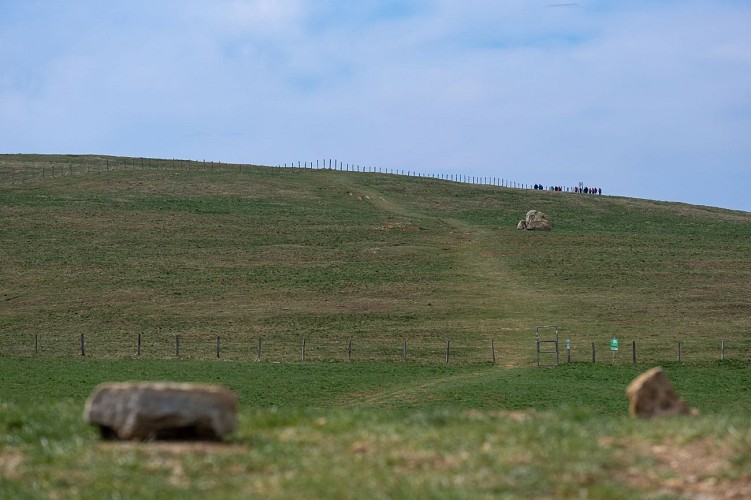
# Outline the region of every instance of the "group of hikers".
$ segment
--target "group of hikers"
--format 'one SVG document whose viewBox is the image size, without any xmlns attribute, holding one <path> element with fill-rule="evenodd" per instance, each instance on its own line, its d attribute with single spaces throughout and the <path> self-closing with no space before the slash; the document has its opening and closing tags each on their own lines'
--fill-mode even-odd
<svg viewBox="0 0 751 500">
<path fill-rule="evenodd" d="M 592 194 L 596 194 L 600 195 L 602 194 L 602 190 L 601 188 L 597 188 L 591 187 L 593 188 L 583 187 L 585 188 L 574 187 L 574 192 L 577 193 Z"/>
<path fill-rule="evenodd" d="M 563 192 L 563 191 L 570 192 L 588 194 L 595 194 L 602 195 L 602 188 L 586 187 L 580 187 L 566 188 L 559 186 L 550 186 L 548 189 L 552 191 Z M 534 187 L 535 190 L 545 190 L 544 186 L 541 184 L 535 184 Z"/>
</svg>

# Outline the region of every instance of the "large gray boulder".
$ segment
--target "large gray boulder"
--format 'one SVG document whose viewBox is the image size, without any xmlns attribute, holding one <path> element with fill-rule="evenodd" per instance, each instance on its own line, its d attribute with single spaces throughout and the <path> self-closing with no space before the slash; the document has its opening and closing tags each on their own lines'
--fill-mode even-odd
<svg viewBox="0 0 751 500">
<path fill-rule="evenodd" d="M 684 400 L 677 395 L 667 376 L 661 367 L 655 367 L 641 374 L 628 385 L 626 392 L 629 399 L 629 413 L 633 416 L 645 418 L 662 417 L 681 415 L 694 415 L 699 414 L 697 410 L 688 406 Z"/>
<path fill-rule="evenodd" d="M 138 440 L 164 439 L 169 440 L 219 440 L 234 430 L 236 423 L 237 395 L 224 387 L 215 385 L 176 383 L 107 383 L 99 385 L 85 403 L 84 420 L 93 425 L 98 425 L 104 439 Z"/>
<path fill-rule="evenodd" d="M 535 210 L 531 210 L 526 213 L 525 219 L 519 222 L 516 229 L 537 230 L 548 231 L 552 230 L 552 223 L 547 215 L 542 212 Z"/>
</svg>

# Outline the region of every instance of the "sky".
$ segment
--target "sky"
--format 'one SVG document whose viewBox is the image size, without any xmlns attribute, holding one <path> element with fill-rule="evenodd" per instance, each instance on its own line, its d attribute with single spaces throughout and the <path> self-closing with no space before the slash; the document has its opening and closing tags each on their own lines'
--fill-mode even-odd
<svg viewBox="0 0 751 500">
<path fill-rule="evenodd" d="M 0 153 L 102 154 L 278 165 L 328 158 L 363 166 L 414 171 L 429 175 L 460 174 L 503 178 L 525 184 L 601 186 L 603 193 L 751 211 L 751 1 L 747 0 L 461 0 L 0 0 Z"/>
</svg>

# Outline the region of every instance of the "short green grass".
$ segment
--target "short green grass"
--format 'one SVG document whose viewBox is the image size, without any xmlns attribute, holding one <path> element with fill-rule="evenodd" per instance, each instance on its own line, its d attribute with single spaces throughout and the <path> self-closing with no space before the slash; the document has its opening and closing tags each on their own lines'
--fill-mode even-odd
<svg viewBox="0 0 751 500">
<path fill-rule="evenodd" d="M 418 498 L 575 497 L 613 498 L 751 495 L 751 400 L 748 389 L 751 378 L 751 214 L 678 204 L 466 185 L 426 178 L 115 157 L 0 155 L 0 496 L 7 497 L 351 497 Z M 240 396 L 239 429 L 223 444 L 104 444 L 80 419 L 85 398 L 99 382 L 117 380 L 167 380 L 221 383 Z M 679 392 L 703 416 L 645 423 L 627 418 L 624 388 L 639 371 L 661 363 Z M 562 339 L 571 338 L 573 364 L 537 369 L 533 329 L 545 324 L 559 324 Z M 515 231 L 516 222 L 532 207 L 550 214 L 556 226 L 551 234 Z M 621 349 L 614 358 L 607 346 L 611 337 L 621 338 Z M 638 345 L 638 363 L 631 364 L 631 341 Z M 215 338 L 221 337 L 221 359 L 215 359 Z M 175 336 L 181 336 L 180 359 L 175 359 Z M 80 355 L 79 335 L 85 335 L 86 357 Z M 491 364 L 490 340 L 496 346 L 497 364 Z M 259 338 L 263 346 L 262 362 L 255 362 Z M 451 345 L 451 363 L 444 363 L 447 340 Z M 596 343 L 597 363 L 591 364 L 591 342 Z M 141 357 L 135 355 L 138 334 L 143 340 Z M 302 341 L 306 341 L 306 362 L 300 362 Z M 682 362 L 675 361 L 678 342 L 682 345 Z M 721 340 L 725 342 L 725 361 L 719 361 Z"/>
<path fill-rule="evenodd" d="M 242 405 L 253 407 L 346 407 L 419 409 L 449 407 L 470 409 L 543 410 L 569 406 L 585 409 L 594 414 L 617 416 L 625 413 L 627 402 L 624 395 L 626 385 L 649 365 L 615 365 L 580 363 L 545 369 L 536 367 L 507 369 L 490 365 L 460 365 L 393 363 L 278 363 L 218 362 L 181 360 L 96 360 L 53 358 L 4 358 L 0 371 L 0 401 L 32 406 L 41 399 L 71 400 L 82 404 L 97 384 L 107 381 L 156 380 L 215 383 L 225 385 L 238 393 Z M 676 388 L 690 403 L 708 413 L 751 414 L 751 370 L 746 362 L 734 361 L 694 363 L 667 363 L 664 367 Z"/>
<path fill-rule="evenodd" d="M 282 364 L 149 360 L 87 360 L 6 358 L 0 368 L 3 383 L 0 392 L 0 492 L 7 496 L 159 497 L 202 496 L 331 497 L 464 498 L 540 496 L 631 498 L 660 492 L 667 497 L 699 493 L 707 486 L 716 494 L 749 487 L 748 473 L 751 467 L 750 372 L 744 363 L 673 364 L 665 367 L 678 391 L 704 414 L 698 418 L 677 418 L 659 422 L 636 421 L 625 416 L 624 386 L 639 371 L 639 367 L 577 364 L 551 369 L 385 363 L 310 363 Z M 81 422 L 84 399 L 98 382 L 132 379 L 215 382 L 230 386 L 240 397 L 239 429 L 222 444 L 99 443 L 96 430 Z M 706 462 L 697 463 L 679 454 L 688 450 L 700 452 Z M 686 471 L 708 466 L 691 482 Z M 680 460 L 681 470 L 671 469 L 671 461 Z"/>
<path fill-rule="evenodd" d="M 77 355 L 80 333 L 85 335 L 92 357 L 132 357 L 138 333 L 144 336 L 144 356 L 174 356 L 174 337 L 181 334 L 184 356 L 211 358 L 216 337 L 220 335 L 231 359 L 254 359 L 258 337 L 267 342 L 267 361 L 298 360 L 302 338 L 309 341 L 311 359 L 341 359 L 351 338 L 361 360 L 399 360 L 404 339 L 414 360 L 441 362 L 447 339 L 453 343 L 456 362 L 487 362 L 491 338 L 499 345 L 500 363 L 516 366 L 534 363 L 534 327 L 555 323 L 572 342 L 574 360 L 589 359 L 593 341 L 604 358 L 610 338 L 619 337 L 626 348 L 635 340 L 641 359 L 657 362 L 674 359 L 679 340 L 686 359 L 719 359 L 721 339 L 731 359 L 751 359 L 751 214 L 677 204 L 458 184 L 440 180 L 390 175 L 221 165 L 211 168 L 195 163 L 119 158 L 0 155 L 0 171 L 30 172 L 28 182 L 0 184 L 0 351 L 10 355 L 31 355 L 34 335 L 39 336 L 42 355 Z M 530 207 L 548 212 L 556 225 L 552 233 L 517 232 L 514 225 Z M 74 174 L 40 178 L 37 173 L 59 163 Z"/>
</svg>

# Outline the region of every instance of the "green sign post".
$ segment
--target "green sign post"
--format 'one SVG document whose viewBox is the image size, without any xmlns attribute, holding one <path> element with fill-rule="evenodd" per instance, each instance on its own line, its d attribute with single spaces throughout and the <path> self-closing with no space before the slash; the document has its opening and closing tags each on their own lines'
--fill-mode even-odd
<svg viewBox="0 0 751 500">
<path fill-rule="evenodd" d="M 612 363 L 615 364 L 615 361 L 616 353 L 618 350 L 618 340 L 617 338 L 613 338 L 612 337 L 610 346 L 611 346 L 612 359 Z"/>
</svg>

